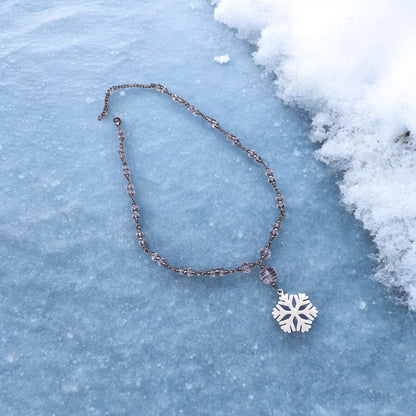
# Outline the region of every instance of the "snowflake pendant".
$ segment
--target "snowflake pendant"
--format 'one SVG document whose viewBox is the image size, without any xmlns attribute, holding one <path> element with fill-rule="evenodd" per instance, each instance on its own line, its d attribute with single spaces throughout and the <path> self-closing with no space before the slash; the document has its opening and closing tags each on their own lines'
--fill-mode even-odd
<svg viewBox="0 0 416 416">
<path fill-rule="evenodd" d="M 301 332 L 308 332 L 311 327 L 312 321 L 316 318 L 318 311 L 316 307 L 312 305 L 307 295 L 303 293 L 291 294 L 282 293 L 279 297 L 279 301 L 273 309 L 272 314 L 274 319 L 276 319 L 283 331 L 289 333 L 296 331 Z"/>
</svg>

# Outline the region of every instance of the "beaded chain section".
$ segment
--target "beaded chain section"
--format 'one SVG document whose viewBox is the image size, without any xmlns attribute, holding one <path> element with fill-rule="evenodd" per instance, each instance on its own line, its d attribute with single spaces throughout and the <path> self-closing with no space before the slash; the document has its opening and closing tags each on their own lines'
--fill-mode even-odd
<svg viewBox="0 0 416 416">
<path fill-rule="evenodd" d="M 246 148 L 236 136 L 228 132 L 221 127 L 218 121 L 211 117 L 207 116 L 184 99 L 171 92 L 164 86 L 160 84 L 138 84 L 134 83 L 113 86 L 108 89 L 105 96 L 103 112 L 97 117 L 100 122 L 108 113 L 110 96 L 112 92 L 122 89 L 133 88 L 154 89 L 158 92 L 170 96 L 174 102 L 187 108 L 194 115 L 202 118 L 214 128 L 224 134 L 227 140 L 245 152 L 254 162 L 263 166 L 267 180 L 275 190 L 276 196 L 276 206 L 280 215 L 273 225 L 268 242 L 259 252 L 259 258 L 253 262 L 243 262 L 240 266 L 228 269 L 221 267 L 214 268 L 207 270 L 195 270 L 189 267 L 175 267 L 171 265 L 158 253 L 150 249 L 144 235 L 140 222 L 139 208 L 134 198 L 135 192 L 130 169 L 127 163 L 124 146 L 125 132 L 121 128 L 122 121 L 120 117 L 116 117 L 112 120 L 117 128 L 117 134 L 119 142 L 118 154 L 121 161 L 123 174 L 127 183 L 126 188 L 131 201 L 132 216 L 135 222 L 136 234 L 139 244 L 145 253 L 150 255 L 152 260 L 158 263 L 158 265 L 180 274 L 190 276 L 222 276 L 238 272 L 249 273 L 257 264 L 260 269 L 259 279 L 265 284 L 273 287 L 279 296 L 279 301 L 272 311 L 272 315 L 278 322 L 282 330 L 289 333 L 295 331 L 306 332 L 310 329 L 312 322 L 317 315 L 317 309 L 311 303 L 305 294 L 289 295 L 276 285 L 278 274 L 274 268 L 262 263 L 271 256 L 270 248 L 274 238 L 278 235 L 285 212 L 285 204 L 273 172 L 262 158 L 253 150 Z"/>
</svg>

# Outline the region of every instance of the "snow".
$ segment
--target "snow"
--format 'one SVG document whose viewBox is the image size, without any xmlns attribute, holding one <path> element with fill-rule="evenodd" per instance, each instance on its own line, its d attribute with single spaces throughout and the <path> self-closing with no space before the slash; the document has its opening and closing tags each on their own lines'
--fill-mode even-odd
<svg viewBox="0 0 416 416">
<path fill-rule="evenodd" d="M 225 64 L 229 62 L 230 60 L 230 58 L 228 54 L 224 54 L 226 55 L 215 56 L 214 59 L 217 62 L 221 64 Z"/>
<path fill-rule="evenodd" d="M 293 2 L 286 0 L 221 0 L 215 10 L 215 18 L 238 30 L 239 35 L 256 45 L 254 61 L 275 74 L 275 93 L 288 104 L 307 110 L 312 118 L 310 139 L 322 144 L 315 156 L 342 172 L 340 187 L 343 202 L 370 232 L 378 249 L 377 256 L 379 267 L 374 276 L 388 287 L 395 287 L 407 294 L 406 300 L 410 309 L 416 310 L 416 148 L 415 143 L 416 121 L 416 84 L 413 77 L 416 72 L 416 31 L 415 27 L 416 5 L 406 0 L 368 1 L 351 0 L 340 2 L 321 0 L 311 2 L 304 0 Z"/>
<path fill-rule="evenodd" d="M 310 121 L 305 113 L 284 105 L 273 93 L 273 79 L 252 62 L 251 47 L 213 17 L 213 7 L 205 0 L 181 2 L 171 0 L 62 2 L 15 0 L 0 3 L 0 47 L 2 133 L 0 137 L 0 416 L 250 415 L 406 415 L 416 409 L 416 336 L 414 315 L 388 298 L 384 287 L 372 280 L 374 244 L 359 222 L 340 205 L 336 174 L 312 155 L 319 145 L 308 140 Z M 187 278 L 157 266 L 138 246 L 117 148 L 118 143 L 112 117 L 122 117 L 127 159 L 131 169 L 142 223 L 149 245 L 174 264 L 200 268 L 233 266 L 254 258 L 267 239 L 277 213 L 272 187 L 266 182 L 263 170 L 206 123 L 156 91 L 132 90 L 112 94 L 109 117 L 98 123 L 106 88 L 124 82 L 160 82 L 218 121 L 270 164 L 287 203 L 287 213 L 267 263 L 279 272 L 278 284 L 289 293 L 306 293 L 319 312 L 308 334 L 284 334 L 271 314 L 279 298 L 273 289 L 260 283 L 257 270 L 216 278 Z M 227 52 L 232 59 L 228 65 L 219 65 L 212 57 Z"/>
</svg>

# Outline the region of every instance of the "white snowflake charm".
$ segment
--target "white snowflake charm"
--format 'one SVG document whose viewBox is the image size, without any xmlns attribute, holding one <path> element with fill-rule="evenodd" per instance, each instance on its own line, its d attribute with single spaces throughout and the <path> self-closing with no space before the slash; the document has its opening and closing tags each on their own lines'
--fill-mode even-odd
<svg viewBox="0 0 416 416">
<path fill-rule="evenodd" d="M 279 297 L 279 301 L 273 309 L 272 314 L 274 319 L 276 319 L 279 324 L 281 329 L 285 332 L 290 333 L 294 331 L 303 332 L 308 332 L 311 327 L 312 321 L 316 318 L 318 311 L 316 307 L 312 305 L 307 295 L 303 293 L 291 294 L 281 293 Z"/>
</svg>

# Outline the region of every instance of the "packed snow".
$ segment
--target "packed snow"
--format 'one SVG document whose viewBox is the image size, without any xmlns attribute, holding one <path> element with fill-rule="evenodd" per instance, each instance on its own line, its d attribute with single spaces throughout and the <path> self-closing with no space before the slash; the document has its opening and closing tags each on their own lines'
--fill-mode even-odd
<svg viewBox="0 0 416 416">
<path fill-rule="evenodd" d="M 219 63 L 221 64 L 225 64 L 229 62 L 230 60 L 230 58 L 228 54 L 224 54 L 226 55 L 222 55 L 214 57 L 214 60 Z"/>
<path fill-rule="evenodd" d="M 294 2 L 283 0 L 221 0 L 214 11 L 216 19 L 238 30 L 239 35 L 256 45 L 257 49 L 253 56 L 256 63 L 275 73 L 276 94 L 287 103 L 307 110 L 312 118 L 311 140 L 322 143 L 315 156 L 342 172 L 342 180 L 339 184 L 343 202 L 370 232 L 378 248 L 378 268 L 374 276 L 388 287 L 395 287 L 406 294 L 402 297 L 411 310 L 416 310 L 416 162 L 415 142 L 416 120 L 416 84 L 413 77 L 416 72 L 416 4 L 405 0 L 368 1 L 352 0 L 341 2 L 319 0 L 312 2 L 301 0 Z"/>
</svg>

